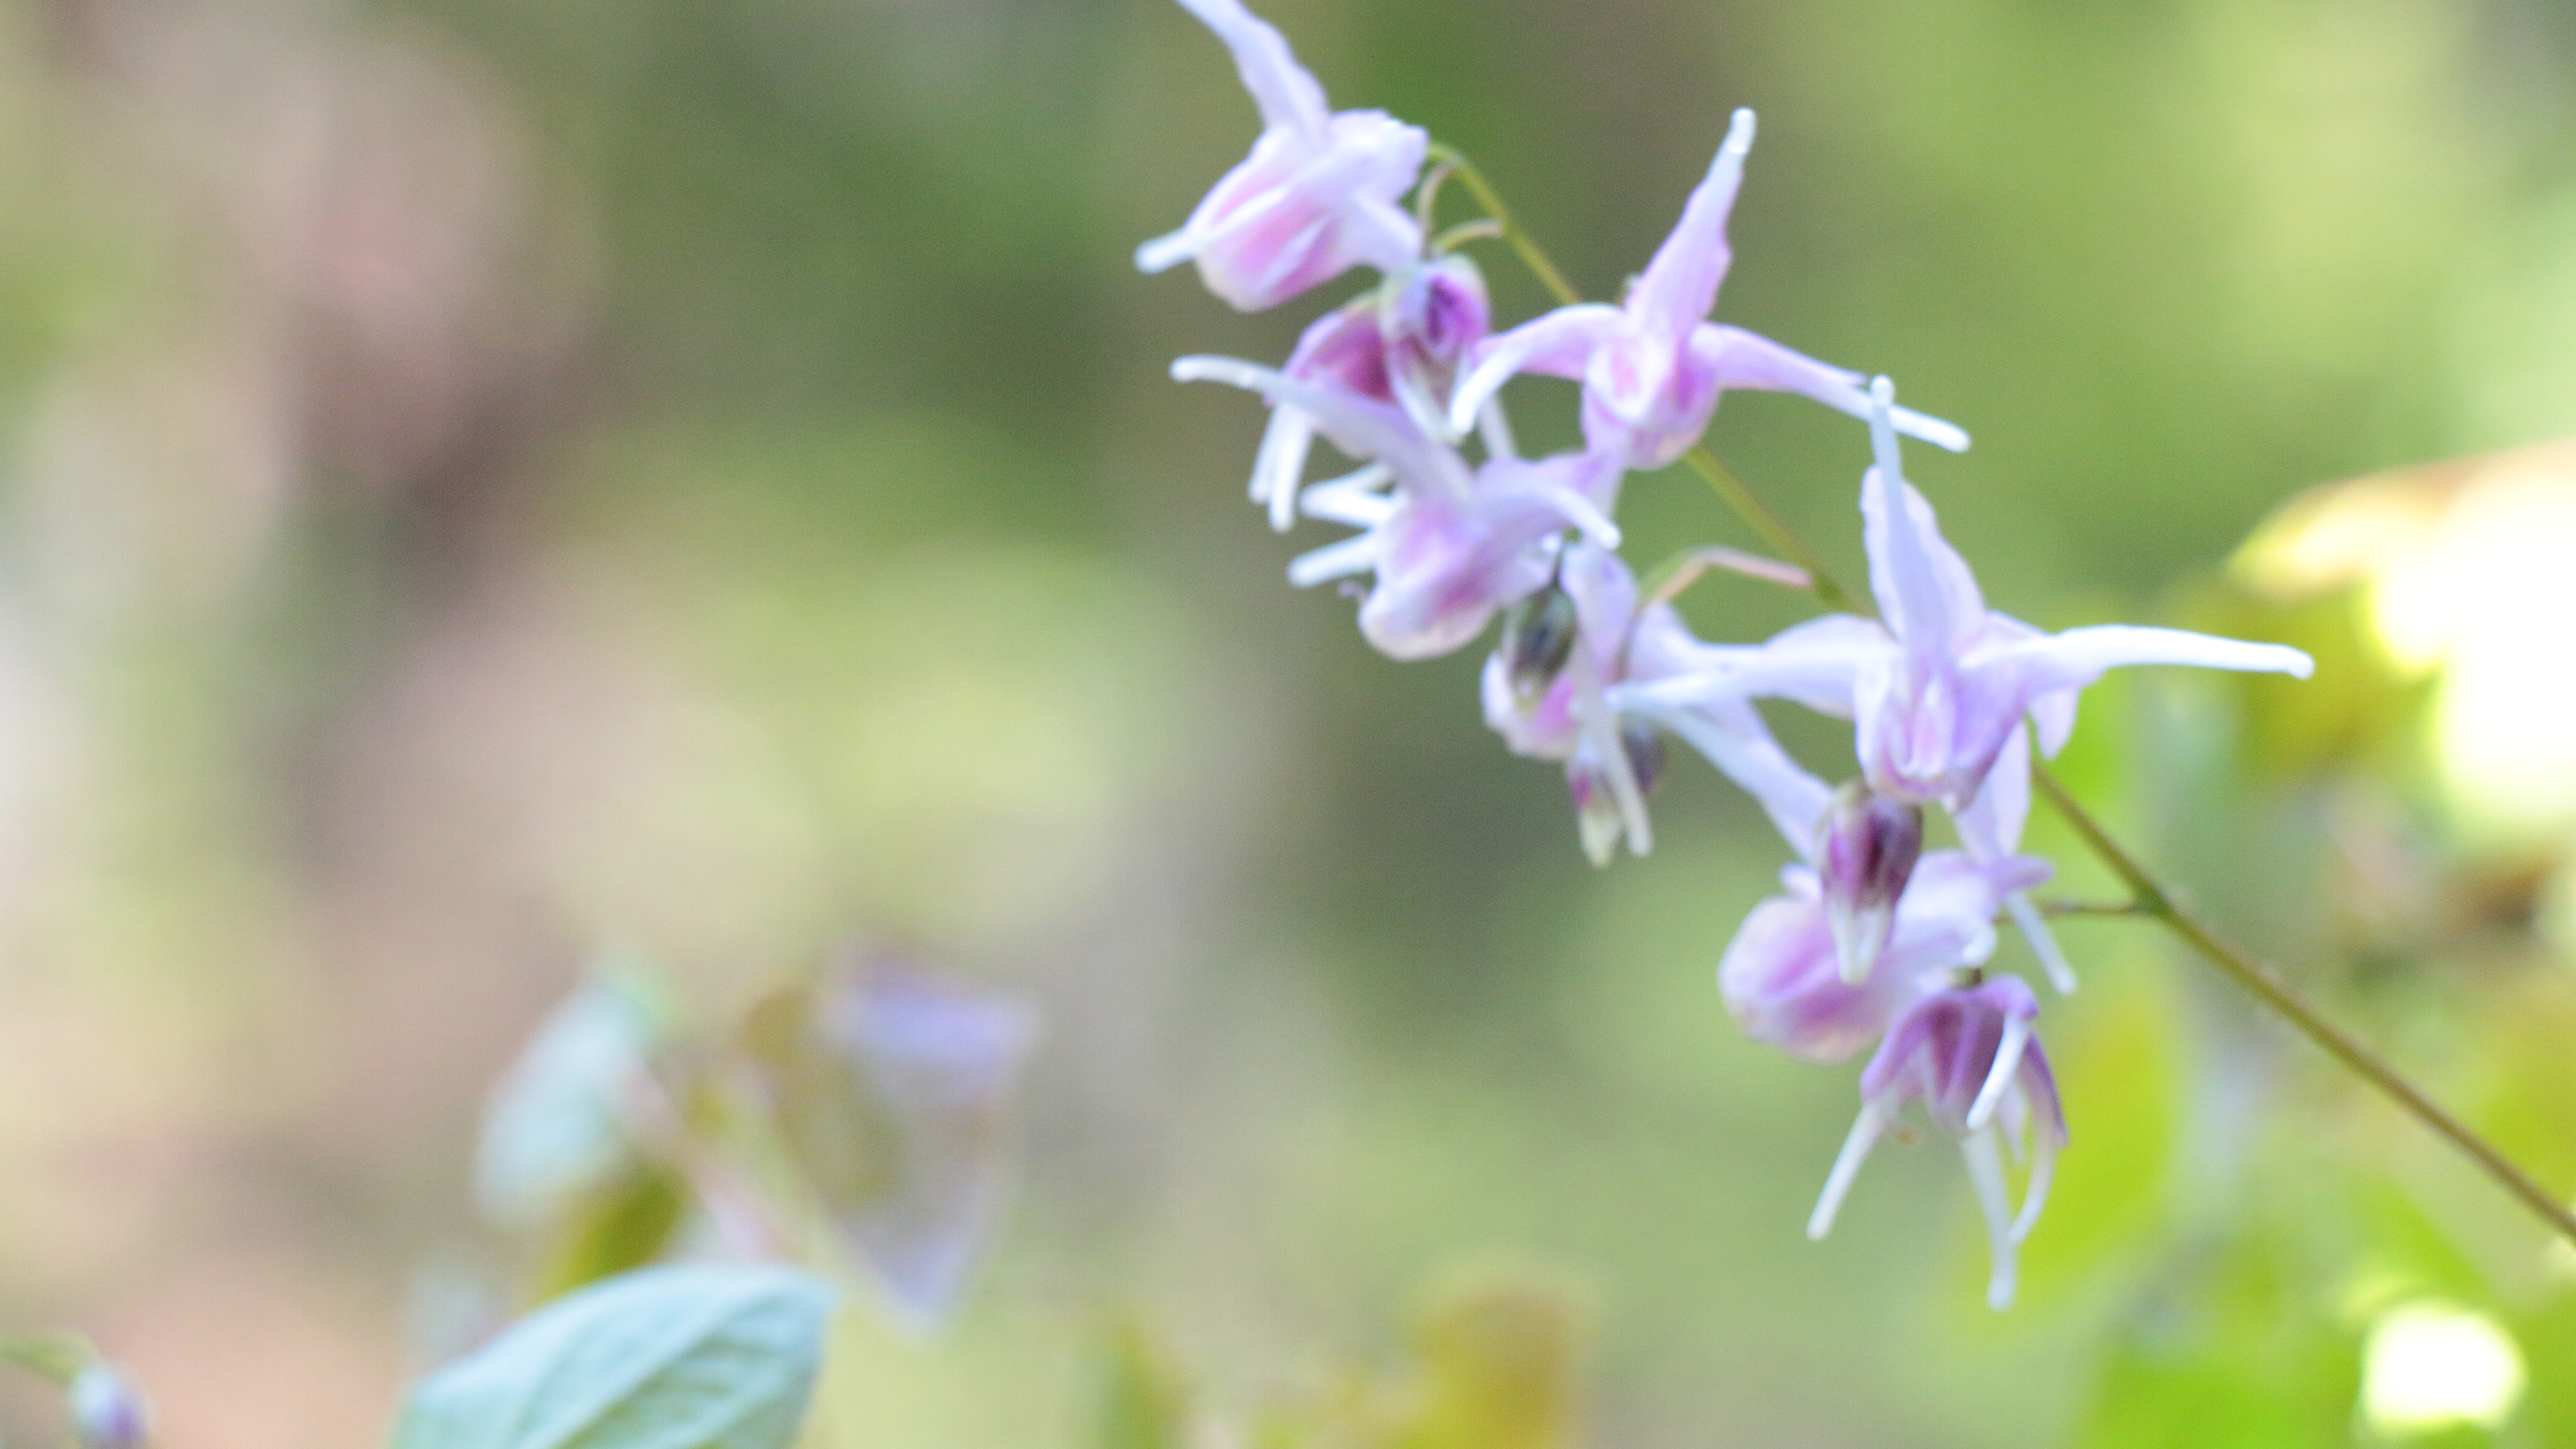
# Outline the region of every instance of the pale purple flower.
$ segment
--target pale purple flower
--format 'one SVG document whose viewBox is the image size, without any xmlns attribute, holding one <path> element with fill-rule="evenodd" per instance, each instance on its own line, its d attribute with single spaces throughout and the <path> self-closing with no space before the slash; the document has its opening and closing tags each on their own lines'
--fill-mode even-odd
<svg viewBox="0 0 2576 1449">
<path fill-rule="evenodd" d="M 1859 759 L 1872 789 L 1899 799 L 1942 804 L 1955 813 L 1968 809 L 2026 716 L 2036 722 L 2041 749 L 2052 756 L 2072 731 L 2078 692 L 2113 667 L 2141 664 L 2174 664 L 2308 676 L 2313 664 L 2305 653 L 2282 645 L 2244 642 L 2171 629 L 2115 625 L 2083 627 L 2052 635 L 1987 609 L 1967 564 L 1943 541 L 1930 505 L 1900 475 L 1890 384 L 1882 377 L 1873 386 L 1872 428 L 1877 465 L 1863 482 L 1862 505 L 1871 584 L 1886 622 L 1835 614 L 1788 629 L 1754 651 L 1726 658 L 1703 677 L 1659 686 L 1665 697 L 1683 702 L 1705 693 L 1787 697 L 1834 715 L 1856 719 Z"/>
<path fill-rule="evenodd" d="M 1845 974 L 1819 875 L 1807 865 L 1789 865 L 1781 875 L 1785 894 L 1762 901 L 1750 912 L 1721 959 L 1717 977 L 1723 999 L 1749 1035 L 1811 1062 L 1840 1062 L 1878 1037 L 1896 1016 L 1957 969 L 1982 965 L 1996 948 L 1994 921 L 2004 894 L 2046 880 L 2047 864 L 2024 856 L 1989 865 L 1952 850 L 1923 856 L 1891 918 L 1889 938 L 1868 973 L 1856 982 Z"/>
<path fill-rule="evenodd" d="M 882 964 L 832 982 L 822 1002 L 821 1030 L 864 1079 L 868 1106 L 885 1130 L 874 1193 L 864 1201 L 839 1206 L 840 1226 L 879 1280 L 898 1323 L 918 1333 L 937 1327 L 954 1310 L 1001 1194 L 1011 1093 L 1037 1030 L 1033 1011 L 1017 998 L 975 988 L 905 966 Z"/>
<path fill-rule="evenodd" d="M 1745 388 L 1794 392 L 1858 417 L 1868 413 L 1861 375 L 1825 364 L 1749 332 L 1707 321 L 1732 260 L 1725 230 L 1756 128 L 1752 111 L 1739 109 L 1706 177 L 1694 190 L 1676 227 L 1655 254 L 1622 305 L 1582 304 L 1559 308 L 1482 345 L 1451 401 L 1451 431 L 1462 434 L 1485 402 L 1513 375 L 1529 371 L 1583 382 L 1582 420 L 1588 445 L 1616 453 L 1634 470 L 1658 469 L 1679 459 L 1702 435 L 1724 389 Z M 1967 434 L 1946 422 L 1907 412 L 1898 415 L 1900 429 L 1954 451 L 1967 448 Z"/>
<path fill-rule="evenodd" d="M 1999 978 L 1927 994 L 1905 1010 L 1861 1075 L 1861 1110 L 1832 1170 L 1807 1228 L 1810 1238 L 1825 1237 L 1863 1161 L 1906 1104 L 1919 1101 L 1933 1125 L 1959 1141 L 1988 1232 L 1993 1258 L 1987 1300 L 1996 1310 L 2008 1306 L 2014 1293 L 2016 1252 L 2044 1205 L 2056 1156 L 2069 1138 L 2055 1082 L 2033 1031 L 2038 1003 L 2018 977 Z M 2032 1165 L 2018 1212 L 2010 1202 L 2003 1161 L 2007 1146 L 2017 1158 L 2027 1152 Z"/>
<path fill-rule="evenodd" d="M 1598 453 L 1565 453 L 1532 462 L 1501 452 L 1472 467 L 1447 441 L 1421 431 L 1401 406 L 1344 386 L 1294 376 L 1229 357 L 1184 357 L 1172 365 L 1175 379 L 1217 381 L 1259 392 L 1276 407 L 1296 406 L 1341 452 L 1372 462 L 1352 475 L 1307 487 L 1299 496 L 1305 515 L 1360 528 L 1361 534 L 1304 554 L 1290 564 L 1289 578 L 1299 588 L 1367 573 L 1376 577 L 1359 615 L 1363 634 L 1381 653 L 1413 661 L 1451 652 L 1476 638 L 1499 610 L 1546 585 L 1564 532 L 1572 528 L 1610 547 L 1620 536 L 1611 518 L 1624 471 L 1613 458 Z M 1272 486 L 1289 486 L 1285 473 Z"/>
<path fill-rule="evenodd" d="M 1652 848 L 1643 790 L 1623 762 L 1639 754 L 1655 728 L 1669 729 L 1757 799 L 1781 831 L 1808 853 L 1829 799 L 1829 789 L 1781 750 L 1751 704 L 1742 698 L 1710 698 L 1675 707 L 1625 708 L 1628 685 L 1694 673 L 1727 650 L 1695 639 L 1670 604 L 1654 600 L 1641 609 L 1635 577 L 1617 554 L 1586 540 L 1565 547 L 1551 591 L 1530 600 L 1528 608 L 1554 608 L 1557 594 L 1571 606 L 1575 636 L 1549 680 L 1531 679 L 1511 635 L 1487 662 L 1481 681 L 1485 717 L 1517 754 L 1566 761 L 1588 854 L 1602 864 L 1623 832 L 1633 854 Z M 1614 754 L 1612 741 L 1628 742 Z"/>
<path fill-rule="evenodd" d="M 1418 178 L 1428 146 L 1425 132 L 1376 110 L 1331 113 L 1320 85 L 1300 66 L 1280 33 L 1234 0 L 1180 0 L 1228 45 L 1265 126 L 1247 158 L 1218 181 L 1180 230 L 1142 245 L 1135 256 L 1140 270 L 1158 272 L 1194 259 L 1209 290 L 1243 312 L 1265 309 L 1364 264 L 1392 273 L 1421 255 L 1423 239 L 1416 221 L 1398 202 Z"/>
<path fill-rule="evenodd" d="M 1409 265 L 1372 292 L 1318 319 L 1306 329 L 1281 375 L 1360 409 L 1371 422 L 1324 433 L 1338 447 L 1367 462 L 1379 454 L 1358 449 L 1387 446 L 1380 434 L 1397 426 L 1386 410 L 1399 410 L 1412 427 L 1399 452 L 1418 449 L 1443 430 L 1446 401 L 1464 355 L 1488 330 L 1490 310 L 1481 276 L 1470 259 L 1453 254 Z M 1314 414 L 1289 398 L 1273 397 L 1269 423 L 1256 456 L 1250 487 L 1252 500 L 1267 506 L 1274 529 L 1285 533 L 1292 523 L 1312 441 L 1322 428 Z"/>
</svg>

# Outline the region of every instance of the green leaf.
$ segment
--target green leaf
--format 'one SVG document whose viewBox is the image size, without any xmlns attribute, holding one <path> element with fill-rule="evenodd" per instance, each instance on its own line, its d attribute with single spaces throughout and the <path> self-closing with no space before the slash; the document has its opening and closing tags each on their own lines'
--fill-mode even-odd
<svg viewBox="0 0 2576 1449">
<path fill-rule="evenodd" d="M 811 1275 L 780 1268 L 675 1266 L 638 1270 L 570 1295 L 522 1321 L 482 1350 L 434 1375 L 415 1390 L 396 1428 L 392 1449 L 786 1449 L 796 1435 L 810 1397 L 832 1299 L 831 1291 Z"/>
</svg>

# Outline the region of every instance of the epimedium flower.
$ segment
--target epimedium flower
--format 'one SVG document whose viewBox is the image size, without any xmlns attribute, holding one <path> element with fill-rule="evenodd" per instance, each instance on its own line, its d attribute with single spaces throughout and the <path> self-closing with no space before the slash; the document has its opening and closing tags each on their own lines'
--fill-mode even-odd
<svg viewBox="0 0 2576 1449">
<path fill-rule="evenodd" d="M 1725 231 L 1756 129 L 1753 112 L 1739 109 L 1707 175 L 1690 196 L 1680 219 L 1621 305 L 1579 304 L 1559 308 L 1481 345 L 1451 402 L 1451 429 L 1462 434 L 1485 402 L 1514 374 L 1532 372 L 1582 381 L 1582 424 L 1589 445 L 1614 452 L 1633 470 L 1652 470 L 1675 462 L 1701 437 L 1724 389 L 1741 388 L 1794 392 L 1855 416 L 1867 416 L 1868 402 L 1861 375 L 1828 365 L 1750 332 L 1708 321 L 1732 258 Z M 1897 416 L 1900 429 L 1955 452 L 1969 446 L 1965 432 L 1940 420 L 1904 411 Z"/>
<path fill-rule="evenodd" d="M 1933 1125 L 1959 1142 L 1989 1236 L 1993 1258 L 1987 1300 L 1996 1310 L 2009 1306 L 2014 1292 L 2016 1252 L 2045 1203 L 2056 1155 L 2068 1142 L 2066 1121 L 2052 1074 L 2033 1031 L 2038 1003 L 2020 979 L 2006 976 L 1927 993 L 1904 1010 L 1861 1075 L 1861 1110 L 1832 1168 L 1807 1228 L 1811 1240 L 1826 1236 L 1866 1156 L 1908 1103 L 1919 1102 Z M 2011 1204 L 2003 1160 L 2004 1149 L 2031 1157 L 2028 1181 L 2018 1210 Z"/>
<path fill-rule="evenodd" d="M 1481 275 L 1470 258 L 1452 253 L 1405 266 L 1372 291 L 1309 325 L 1282 371 L 1285 377 L 1379 411 L 1396 408 L 1412 426 L 1406 444 L 1429 440 L 1443 429 L 1446 404 L 1460 361 L 1489 328 L 1490 309 Z M 1267 506 L 1274 529 L 1285 533 L 1292 523 L 1310 449 L 1321 425 L 1309 410 L 1285 398 L 1271 400 L 1271 417 L 1255 459 L 1250 489 L 1253 501 Z M 1354 433 L 1348 426 L 1330 435 L 1346 451 L 1371 445 L 1372 432 Z M 1495 452 L 1509 453 L 1508 438 L 1488 433 Z M 1392 418 L 1378 417 L 1381 430 L 1398 426 Z M 1487 410 L 1499 427 L 1499 413 Z"/>
<path fill-rule="evenodd" d="M 1294 559 L 1288 577 L 1299 588 L 1367 573 L 1375 576 L 1359 615 L 1362 632 L 1372 645 L 1395 659 L 1416 660 L 1452 652 L 1480 634 L 1497 611 L 1547 584 L 1561 535 L 1571 528 L 1611 547 L 1621 536 L 1611 517 L 1624 470 L 1605 453 L 1571 452 L 1531 461 L 1499 451 L 1473 467 L 1447 441 L 1423 432 L 1397 402 L 1228 357 L 1184 357 L 1172 366 L 1176 380 L 1214 380 L 1261 393 L 1275 408 L 1294 406 L 1343 453 L 1372 462 L 1352 475 L 1307 487 L 1298 497 L 1305 515 L 1360 528 L 1361 533 Z M 1284 473 L 1272 486 L 1290 486 Z"/>
<path fill-rule="evenodd" d="M 1625 710 L 1616 702 L 1626 684 L 1693 672 L 1707 654 L 1725 650 L 1696 639 L 1667 599 L 1641 598 L 1635 577 L 1617 553 L 1588 540 L 1565 546 L 1550 583 L 1517 606 L 1479 681 L 1486 720 L 1519 755 L 1565 761 L 1585 849 L 1597 865 L 1606 863 L 1623 834 L 1633 854 L 1651 850 L 1651 830 L 1643 802 L 1663 761 L 1657 729 L 1668 729 L 1756 798 L 1784 834 L 1810 839 L 1829 801 L 1828 788 L 1782 751 L 1748 700 L 1711 698 L 1680 709 Z"/>
<path fill-rule="evenodd" d="M 1891 385 L 1882 377 L 1873 383 L 1871 415 L 1876 464 L 1863 482 L 1862 505 L 1870 580 L 1885 621 L 1837 614 L 1792 627 L 1753 651 L 1726 657 L 1701 676 L 1657 686 L 1670 699 L 1684 702 L 1706 693 L 1786 697 L 1855 722 L 1859 759 L 1870 788 L 1895 799 L 1943 805 L 1955 814 L 1969 809 L 2026 717 L 2035 723 L 2041 752 L 2053 755 L 2072 732 L 2078 693 L 2112 667 L 2158 663 L 2308 676 L 2313 662 L 2300 650 L 2163 628 L 2117 625 L 2091 626 L 2050 634 L 1987 608 L 1966 562 L 1942 539 L 1930 504 L 1900 474 Z"/>
<path fill-rule="evenodd" d="M 1298 63 L 1281 34 L 1234 0 L 1179 0 L 1229 47 L 1265 126 L 1249 155 L 1216 184 L 1179 230 L 1146 243 L 1136 251 L 1137 267 L 1151 274 L 1194 259 L 1209 290 L 1242 312 L 1267 309 L 1361 264 L 1392 272 L 1421 255 L 1423 240 L 1418 223 L 1397 203 L 1419 177 L 1427 149 L 1426 133 L 1377 110 L 1331 112 L 1318 81 Z"/>
<path fill-rule="evenodd" d="M 2051 870 L 2045 863 L 2025 856 L 1985 863 L 1957 850 L 1923 855 L 1890 915 L 1889 934 L 1865 973 L 1851 974 L 1820 873 L 1806 864 L 1792 864 L 1782 872 L 1783 894 L 1767 899 L 1750 911 L 1720 960 L 1718 980 L 1722 998 L 1749 1036 L 1815 1063 L 1840 1062 L 1879 1037 L 1896 1017 L 1957 969 L 1981 966 L 1996 948 L 1995 919 L 2005 895 L 2045 881 Z"/>
</svg>

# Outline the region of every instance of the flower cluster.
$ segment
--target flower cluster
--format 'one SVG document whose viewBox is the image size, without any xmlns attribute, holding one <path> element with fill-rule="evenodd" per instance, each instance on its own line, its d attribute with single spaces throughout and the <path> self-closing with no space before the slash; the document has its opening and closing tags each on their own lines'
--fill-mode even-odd
<svg viewBox="0 0 2576 1449">
<path fill-rule="evenodd" d="M 1485 719 L 1514 752 L 1562 763 L 1590 857 L 1652 848 L 1647 800 L 1665 766 L 1667 735 L 1696 751 L 1758 801 L 1798 859 L 1741 926 L 1718 967 L 1723 998 L 1751 1035 L 1812 1062 L 1837 1063 L 1875 1046 L 1861 1076 L 1861 1110 L 1808 1227 L 1827 1231 L 1864 1158 L 1909 1102 L 1960 1145 L 1994 1248 L 1989 1302 L 2010 1302 L 2016 1248 L 2038 1215 L 2067 1123 L 2035 1026 L 2039 1001 L 2018 977 L 1986 973 L 2002 918 L 2014 921 L 2060 993 L 2075 980 L 2028 894 L 2052 868 L 2018 850 L 2031 792 L 2032 747 L 2053 755 L 2072 732 L 2078 693 L 2113 666 L 2154 663 L 2308 674 L 2299 651 L 2164 629 L 2106 626 L 2049 634 L 1987 608 L 1973 576 L 1901 469 L 1900 434 L 1961 452 L 1965 432 L 1895 405 L 1893 388 L 1709 319 L 1732 257 L 1725 233 L 1756 127 L 1740 110 L 1676 225 L 1618 305 L 1568 305 L 1497 334 L 1477 267 L 1431 231 L 1430 206 L 1426 133 L 1375 111 L 1333 113 L 1278 33 L 1233 0 L 1179 0 L 1230 47 L 1266 126 L 1248 158 L 1220 181 L 1180 230 L 1139 250 L 1146 271 L 1195 260 L 1211 292 L 1246 311 L 1273 306 L 1362 266 L 1379 273 L 1372 288 L 1311 325 L 1281 368 L 1221 356 L 1181 358 L 1174 378 L 1223 382 L 1261 395 L 1271 414 L 1252 469 L 1251 494 L 1283 531 L 1300 515 L 1360 530 L 1291 563 L 1295 585 L 1368 576 L 1359 628 L 1374 648 L 1401 660 L 1453 653 L 1503 621 L 1480 682 Z M 1710 549 L 1643 586 L 1618 554 L 1617 499 L 1627 472 L 1668 466 L 1697 446 L 1726 389 L 1790 391 L 1867 421 L 1873 458 L 1858 499 L 1877 617 L 1833 613 L 1748 645 L 1697 638 L 1671 602 L 1705 562 L 1741 557 Z M 1580 382 L 1582 447 L 1532 461 L 1517 454 L 1499 390 L 1524 372 Z M 1854 723 L 1858 776 L 1836 789 L 1783 751 L 1756 709 L 1760 699 L 1786 700 Z M 1360 465 L 1341 478 L 1305 482 L 1316 438 Z M 1948 817 L 1958 847 L 1926 852 L 1927 810 Z M 2006 1154 L 2030 1163 L 2018 1207 L 2007 1185 Z"/>
</svg>

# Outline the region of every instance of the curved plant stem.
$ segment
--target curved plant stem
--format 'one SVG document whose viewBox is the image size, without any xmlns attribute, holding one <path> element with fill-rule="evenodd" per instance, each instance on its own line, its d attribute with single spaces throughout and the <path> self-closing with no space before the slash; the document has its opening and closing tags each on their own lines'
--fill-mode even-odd
<svg viewBox="0 0 2576 1449">
<path fill-rule="evenodd" d="M 1851 599 L 1826 570 L 1817 555 L 1725 465 L 1704 445 L 1694 445 L 1683 458 L 1756 533 L 1781 557 L 1807 574 L 1809 590 L 1829 609 L 1855 611 Z"/>
<path fill-rule="evenodd" d="M 2324 1018 L 2276 973 L 2217 937 L 2202 921 L 2177 905 L 2150 872 L 2094 820 L 2044 765 L 2034 761 L 2034 781 L 2089 849 L 2131 889 L 2135 899 L 2119 907 L 2070 910 L 2066 914 L 2126 914 L 2153 918 L 2334 1058 L 2462 1152 L 2558 1233 L 2576 1243 L 2576 1212 L 2550 1194 L 2501 1151 L 2435 1102 L 2363 1043 Z M 1786 560 L 1807 572 L 1811 592 L 1828 608 L 1859 610 L 1817 561 L 1817 554 L 1705 446 L 1695 446 L 1684 458 L 1749 526 Z M 1560 305 L 1577 305 L 1581 300 L 1537 243 L 1523 230 L 1484 175 L 1457 150 L 1436 142 L 1429 153 L 1468 187 L 1503 237 Z"/>
<path fill-rule="evenodd" d="M 2045 766 L 2034 762 L 2033 779 L 2044 795 L 2090 849 L 2135 895 L 2129 911 L 2154 919 L 2346 1067 L 2378 1089 L 2404 1111 L 2456 1147 L 2559 1233 L 2576 1242 L 2576 1215 L 2478 1133 L 2436 1103 L 2366 1045 L 2326 1019 L 2273 970 L 2223 940 L 2193 914 L 2176 905 L 2161 884 L 2083 808 Z"/>
<path fill-rule="evenodd" d="M 1429 159 L 1464 183 L 1473 194 L 1480 208 L 1499 226 L 1502 238 L 1511 247 L 1540 283 L 1560 305 L 1577 305 L 1582 300 L 1542 249 L 1519 224 L 1492 185 L 1466 156 L 1444 143 L 1433 143 L 1428 150 Z"/>
</svg>

